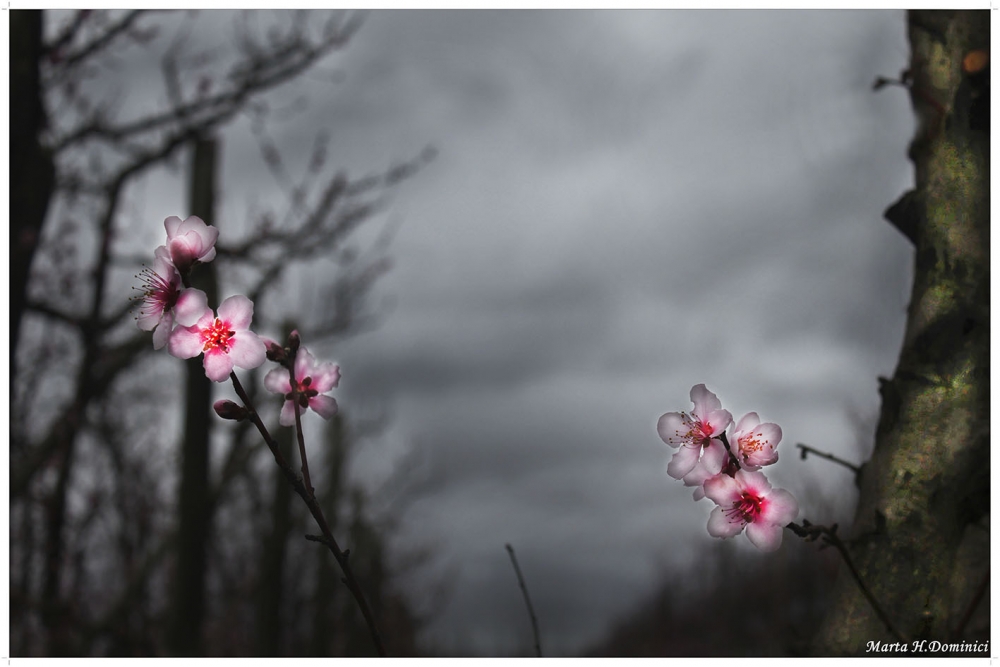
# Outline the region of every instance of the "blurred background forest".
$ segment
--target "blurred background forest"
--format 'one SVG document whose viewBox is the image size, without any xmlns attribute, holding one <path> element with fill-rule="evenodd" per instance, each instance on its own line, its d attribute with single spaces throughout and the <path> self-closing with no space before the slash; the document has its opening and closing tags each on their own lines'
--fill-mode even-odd
<svg viewBox="0 0 1000 667">
<path fill-rule="evenodd" d="M 220 229 L 218 256 L 201 283 L 213 305 L 238 292 L 255 301 L 254 331 L 281 341 L 293 327 L 318 357 L 341 361 L 344 374 L 336 419 L 306 423 L 313 486 L 371 604 L 389 655 L 531 655 L 530 625 L 502 544 L 513 542 L 537 607 L 546 655 L 801 655 L 823 616 L 837 568 L 836 554 L 791 540 L 767 559 L 740 542 L 708 541 L 703 509 L 664 475 L 667 457 L 653 428 L 659 413 L 687 408 L 687 389 L 699 381 L 785 428 L 784 480 L 816 521 L 847 520 L 857 496 L 850 474 L 825 461 L 796 461 L 795 437 L 860 463 L 873 446 L 877 373 L 892 369 L 904 318 L 910 249 L 878 216 L 911 178 L 904 153 L 913 122 L 906 98 L 871 93 L 872 73 L 894 74 L 906 58 L 902 15 L 824 17 L 656 14 L 679 35 L 688 20 L 730 33 L 789 35 L 801 46 L 837 29 L 864 43 L 840 69 L 843 35 L 814 50 L 835 106 L 792 85 L 789 92 L 732 71 L 752 92 L 714 84 L 711 39 L 679 54 L 642 51 L 667 41 L 641 17 L 576 13 L 394 13 L 394 22 L 351 12 L 29 11 L 11 11 L 10 655 L 14 656 L 327 656 L 375 654 L 363 622 L 328 551 L 302 537 L 316 528 L 251 426 L 218 420 L 211 402 L 232 392 L 205 379 L 199 358 L 183 364 L 161 352 L 133 324 L 136 275 L 163 239 L 163 218 L 196 214 Z M 452 109 L 435 92 L 440 80 L 409 71 L 400 45 L 446 45 L 517 73 L 496 78 L 455 56 L 428 66 L 457 85 L 470 104 Z M 725 320 L 749 301 L 773 318 L 733 343 L 731 322 L 704 336 L 691 322 Z M 742 630 L 720 644 L 715 626 L 749 589 L 756 606 Z M 493 131 L 468 142 L 472 159 L 447 145 L 502 116 L 529 121 L 516 136 Z M 773 112 L 773 99 L 819 111 L 791 125 Z M 413 197 L 419 190 L 448 194 L 449 218 Z M 691 190 L 700 204 L 665 204 L 648 193 Z M 663 99 L 705 99 L 662 122 Z M 510 146 L 524 143 L 523 173 L 497 161 Z M 710 248 L 721 267 L 709 273 L 687 247 Z M 355 49 L 394 55 L 404 64 L 346 58 Z M 240 376 L 261 406 L 263 368 Z M 291 430 L 277 428 L 277 404 L 261 410 L 292 453 Z M 365 149 L 353 131 L 368 122 L 381 143 Z M 580 111 L 604 98 L 615 102 L 615 116 Z M 267 176 L 273 196 L 242 175 L 253 168 Z M 816 186 L 769 190 L 802 174 Z M 436 223 L 408 233 L 400 215 Z M 734 140 L 710 128 L 753 126 Z M 775 68 L 777 79 L 820 78 Z M 699 290 L 731 291 L 707 305 Z M 403 79 L 397 98 L 377 86 Z M 651 62 L 667 63 L 668 80 L 661 82 Z M 548 47 L 566 56 L 547 70 Z M 629 134 L 654 122 L 663 134 Z M 565 100 L 545 97 L 567 81 Z M 291 124 L 309 137 L 284 140 Z M 690 245 L 670 244 L 679 227 Z M 534 168 L 555 180 L 535 183 Z"/>
<path fill-rule="evenodd" d="M 263 212 L 247 226 L 229 230 L 218 212 L 219 129 L 239 115 L 252 118 L 263 162 L 280 178 L 287 178 L 281 150 L 268 140 L 266 91 L 291 83 L 352 40 L 362 17 L 335 12 L 310 25 L 307 13 L 286 14 L 262 28 L 251 13 L 232 16 L 236 47 L 232 53 L 193 50 L 184 38 L 196 14 L 176 15 L 178 22 L 141 11 L 12 12 L 12 156 L 24 155 L 24 169 L 13 169 L 11 407 L 11 655 L 364 655 L 372 650 L 364 626 L 326 551 L 304 542 L 309 516 L 268 458 L 257 433 L 219 421 L 212 410 L 212 388 L 197 359 L 181 368 L 153 352 L 148 334 L 135 330 L 128 286 L 139 287 L 139 263 L 150 265 L 159 225 L 133 220 L 134 183 L 155 168 L 178 171 L 187 184 L 187 199 L 176 204 L 224 230 L 216 264 L 209 265 L 199 285 L 217 305 L 221 286 L 239 285 L 257 303 L 278 286 L 288 266 L 333 257 L 338 270 L 312 282 L 319 305 L 293 324 L 313 345 L 342 338 L 367 326 L 366 292 L 388 265 L 385 233 L 361 249 L 352 236 L 360 226 L 378 215 L 388 192 L 428 156 L 359 178 L 328 172 L 323 133 L 318 133 L 304 178 L 287 184 L 285 209 Z M 388 563 L 384 535 L 392 529 L 391 516 L 371 513 L 367 492 L 346 475 L 353 450 L 381 425 L 378 417 L 353 419 L 345 410 L 319 432 L 315 477 L 330 525 L 350 543 L 358 573 L 397 655 L 414 653 L 419 612 L 396 593 L 393 580 L 423 556 L 416 552 Z M 168 104 L 124 119 L 119 105 L 124 94 L 114 74 L 137 51 L 158 49 Z M 283 326 L 258 309 L 255 326 L 280 332 Z M 260 384 L 257 371 L 246 379 L 250 388 Z M 183 414 L 180 433 L 173 421 Z"/>
</svg>

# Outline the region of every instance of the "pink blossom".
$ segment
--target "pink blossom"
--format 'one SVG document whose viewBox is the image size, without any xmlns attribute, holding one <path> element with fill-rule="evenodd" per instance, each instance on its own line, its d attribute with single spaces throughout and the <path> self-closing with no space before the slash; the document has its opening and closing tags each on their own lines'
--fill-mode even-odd
<svg viewBox="0 0 1000 667">
<path fill-rule="evenodd" d="M 778 459 L 777 447 L 780 442 L 782 435 L 781 427 L 773 423 L 761 423 L 756 412 L 750 412 L 740 419 L 728 437 L 729 442 L 742 468 L 751 471 L 759 470 L 763 466 L 775 463 Z"/>
<path fill-rule="evenodd" d="M 668 465 L 667 474 L 676 479 L 681 479 L 690 472 L 698 462 L 703 448 L 708 447 L 714 438 L 720 435 L 733 420 L 730 412 L 721 408 L 721 402 L 716 395 L 708 390 L 703 383 L 692 387 L 690 394 L 694 407 L 690 415 L 684 412 L 669 412 L 660 417 L 657 428 L 661 439 L 670 447 L 679 448 Z"/>
<path fill-rule="evenodd" d="M 709 445 L 705 447 L 701 458 L 690 472 L 682 478 L 684 485 L 690 487 L 696 487 L 693 496 L 694 501 L 698 501 L 705 497 L 704 484 L 707 480 L 723 472 L 730 460 L 729 455 L 721 441 L 717 440 L 712 440 Z"/>
<path fill-rule="evenodd" d="M 704 494 L 718 505 L 711 513 L 707 526 L 710 536 L 726 538 L 738 535 L 745 527 L 748 540 L 763 551 L 774 551 L 781 545 L 783 527 L 795 519 L 798 514 L 798 503 L 789 492 L 782 489 L 773 489 L 763 473 L 738 470 L 733 477 L 725 474 L 718 475 L 704 482 Z"/>
<path fill-rule="evenodd" d="M 178 216 L 172 216 L 165 219 L 164 225 L 167 232 L 167 246 L 172 261 L 182 275 L 187 275 L 192 266 L 196 262 L 206 263 L 214 259 L 216 255 L 215 245 L 219 232 L 215 227 L 206 225 L 203 220 L 196 216 L 191 216 L 182 221 Z"/>
<path fill-rule="evenodd" d="M 317 363 L 312 354 L 304 347 L 300 347 L 295 358 L 294 368 L 295 384 L 301 413 L 310 407 L 325 419 L 330 419 L 337 411 L 337 404 L 334 398 L 325 394 L 339 384 L 340 370 L 338 365 L 331 362 Z M 264 385 L 269 391 L 283 395 L 285 399 L 278 422 L 285 427 L 295 425 L 295 411 L 291 379 L 287 368 L 282 367 L 269 371 L 264 379 Z"/>
<path fill-rule="evenodd" d="M 153 268 L 146 267 L 136 276 L 142 280 L 142 301 L 136 321 L 139 329 L 145 331 L 154 331 L 153 338 L 154 349 L 160 349 L 165 346 L 175 323 L 185 326 L 194 325 L 207 306 L 207 297 L 203 291 L 195 289 L 182 289 L 181 277 L 169 258 L 169 254 L 165 246 L 160 246 L 155 250 Z"/>
<path fill-rule="evenodd" d="M 194 326 L 178 326 L 170 336 L 168 350 L 171 355 L 184 359 L 192 358 L 204 352 L 204 365 L 207 377 L 216 382 L 223 382 L 235 366 L 250 370 L 259 366 L 265 361 L 265 350 L 263 342 L 249 329 L 253 313 L 253 304 L 246 296 L 234 295 L 223 301 L 218 308 L 218 317 L 214 316 L 210 308 L 205 308 Z"/>
</svg>

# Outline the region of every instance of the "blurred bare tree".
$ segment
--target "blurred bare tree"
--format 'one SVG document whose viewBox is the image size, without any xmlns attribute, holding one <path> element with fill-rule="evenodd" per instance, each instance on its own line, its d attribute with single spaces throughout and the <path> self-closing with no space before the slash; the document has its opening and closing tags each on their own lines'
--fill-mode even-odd
<svg viewBox="0 0 1000 667">
<path fill-rule="evenodd" d="M 283 276 L 298 263 L 333 258 L 337 271 L 311 274 L 322 308 L 307 306 L 296 326 L 312 347 L 370 327 L 377 317 L 365 297 L 388 268 L 389 228 L 358 250 L 357 229 L 381 213 L 393 186 L 416 172 L 432 153 L 361 178 L 326 173 L 326 128 L 320 128 L 302 180 L 288 179 L 279 145 L 269 138 L 267 93 L 315 69 L 354 38 L 364 17 L 342 12 L 233 13 L 235 52 L 200 51 L 186 41 L 191 26 L 205 14 L 104 11 L 47 12 L 11 10 L 11 324 L 10 623 L 12 655 L 303 655 L 368 651 L 337 638 L 352 616 L 330 609 L 344 592 L 329 592 L 334 563 L 319 546 L 302 541 L 302 508 L 288 508 L 258 438 L 246 425 L 197 427 L 211 438 L 178 454 L 174 439 L 195 442 L 171 426 L 183 403 L 178 367 L 153 352 L 149 334 L 135 330 L 126 298 L 140 259 L 129 245 L 128 198 L 140 179 L 188 154 L 194 170 L 190 210 L 214 222 L 215 165 L 203 161 L 220 131 L 240 114 L 250 116 L 265 163 L 286 187 L 286 211 L 262 214 L 250 230 L 224 230 L 215 264 L 221 285 L 238 282 L 256 304 L 272 297 Z M 341 433 L 318 460 L 340 461 L 325 499 L 331 516 L 348 517 L 341 529 L 365 568 L 376 608 L 393 609 L 399 625 L 383 630 L 400 652 L 414 652 L 417 622 L 395 591 L 381 523 L 364 508 L 364 492 L 345 477 L 350 437 Z M 123 119 L 113 64 L 159 49 L 165 106 Z M 282 316 L 256 311 L 255 328 L 278 331 Z M 207 413 L 212 386 L 204 385 L 195 409 Z M 175 209 L 147 223 L 158 228 Z M 313 610 L 330 624 L 321 628 Z M 292 538 L 299 547 L 284 553 Z"/>
</svg>

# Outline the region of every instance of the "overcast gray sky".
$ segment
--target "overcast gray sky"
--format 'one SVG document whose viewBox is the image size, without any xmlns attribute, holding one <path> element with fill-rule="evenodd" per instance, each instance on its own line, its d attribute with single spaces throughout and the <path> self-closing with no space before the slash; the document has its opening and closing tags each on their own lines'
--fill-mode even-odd
<svg viewBox="0 0 1000 667">
<path fill-rule="evenodd" d="M 876 75 L 897 76 L 909 57 L 903 11 L 374 11 L 347 50 L 328 61 L 342 76 L 298 87 L 310 103 L 294 121 L 271 128 L 281 145 L 305 155 L 317 127 L 329 127 L 331 160 L 355 173 L 377 170 L 433 144 L 439 157 L 395 193 L 390 214 L 403 222 L 391 248 L 395 266 L 376 291 L 395 303 L 377 330 L 316 354 L 339 361 L 344 376 L 337 397 L 346 412 L 387 404 L 393 421 L 384 435 L 364 448 L 354 470 L 375 487 L 408 452 L 415 452 L 429 484 L 401 518 L 399 541 L 433 546 L 436 556 L 425 576 L 449 574 L 451 596 L 426 633 L 437 645 L 492 654 L 524 653 L 531 645 L 530 628 L 503 543 L 515 545 L 550 655 L 584 648 L 655 586 L 662 566 L 684 567 L 714 542 L 705 529 L 711 502 L 692 503 L 690 490 L 665 475 L 670 453 L 654 429 L 662 412 L 689 409 L 690 386 L 705 382 L 737 419 L 749 410 L 782 426 L 781 458 L 768 477 L 797 496 L 806 516 L 848 522 L 853 506 L 823 517 L 823 498 L 854 492 L 847 472 L 793 456 L 796 441 L 858 460 L 853 413 L 871 417 L 878 410 L 877 376 L 892 374 L 902 334 L 911 272 L 909 243 L 880 216 L 913 181 L 905 150 L 914 126 L 907 96 L 901 89 L 871 90 Z M 225 133 L 221 217 L 238 217 L 276 194 L 243 122 Z M 147 191 L 138 210 L 151 219 L 183 214 L 183 189 Z"/>
</svg>

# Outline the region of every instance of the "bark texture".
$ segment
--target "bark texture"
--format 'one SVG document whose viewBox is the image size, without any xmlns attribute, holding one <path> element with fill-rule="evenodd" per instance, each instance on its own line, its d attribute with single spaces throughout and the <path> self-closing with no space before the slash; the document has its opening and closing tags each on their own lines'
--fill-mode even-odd
<svg viewBox="0 0 1000 667">
<path fill-rule="evenodd" d="M 984 639 L 967 620 L 988 573 L 989 435 L 989 66 L 976 69 L 969 53 L 989 49 L 989 11 L 913 11 L 907 16 L 912 58 L 908 77 L 911 97 L 921 124 L 910 150 L 917 185 L 885 214 L 915 245 L 915 273 L 904 340 L 894 378 L 881 381 L 882 406 L 873 454 L 865 468 L 849 547 L 859 571 L 902 636 L 892 636 L 853 582 L 842 569 L 831 609 L 813 647 L 819 655 L 865 655 L 872 641 L 892 644 L 924 639 L 949 643 Z"/>
</svg>

